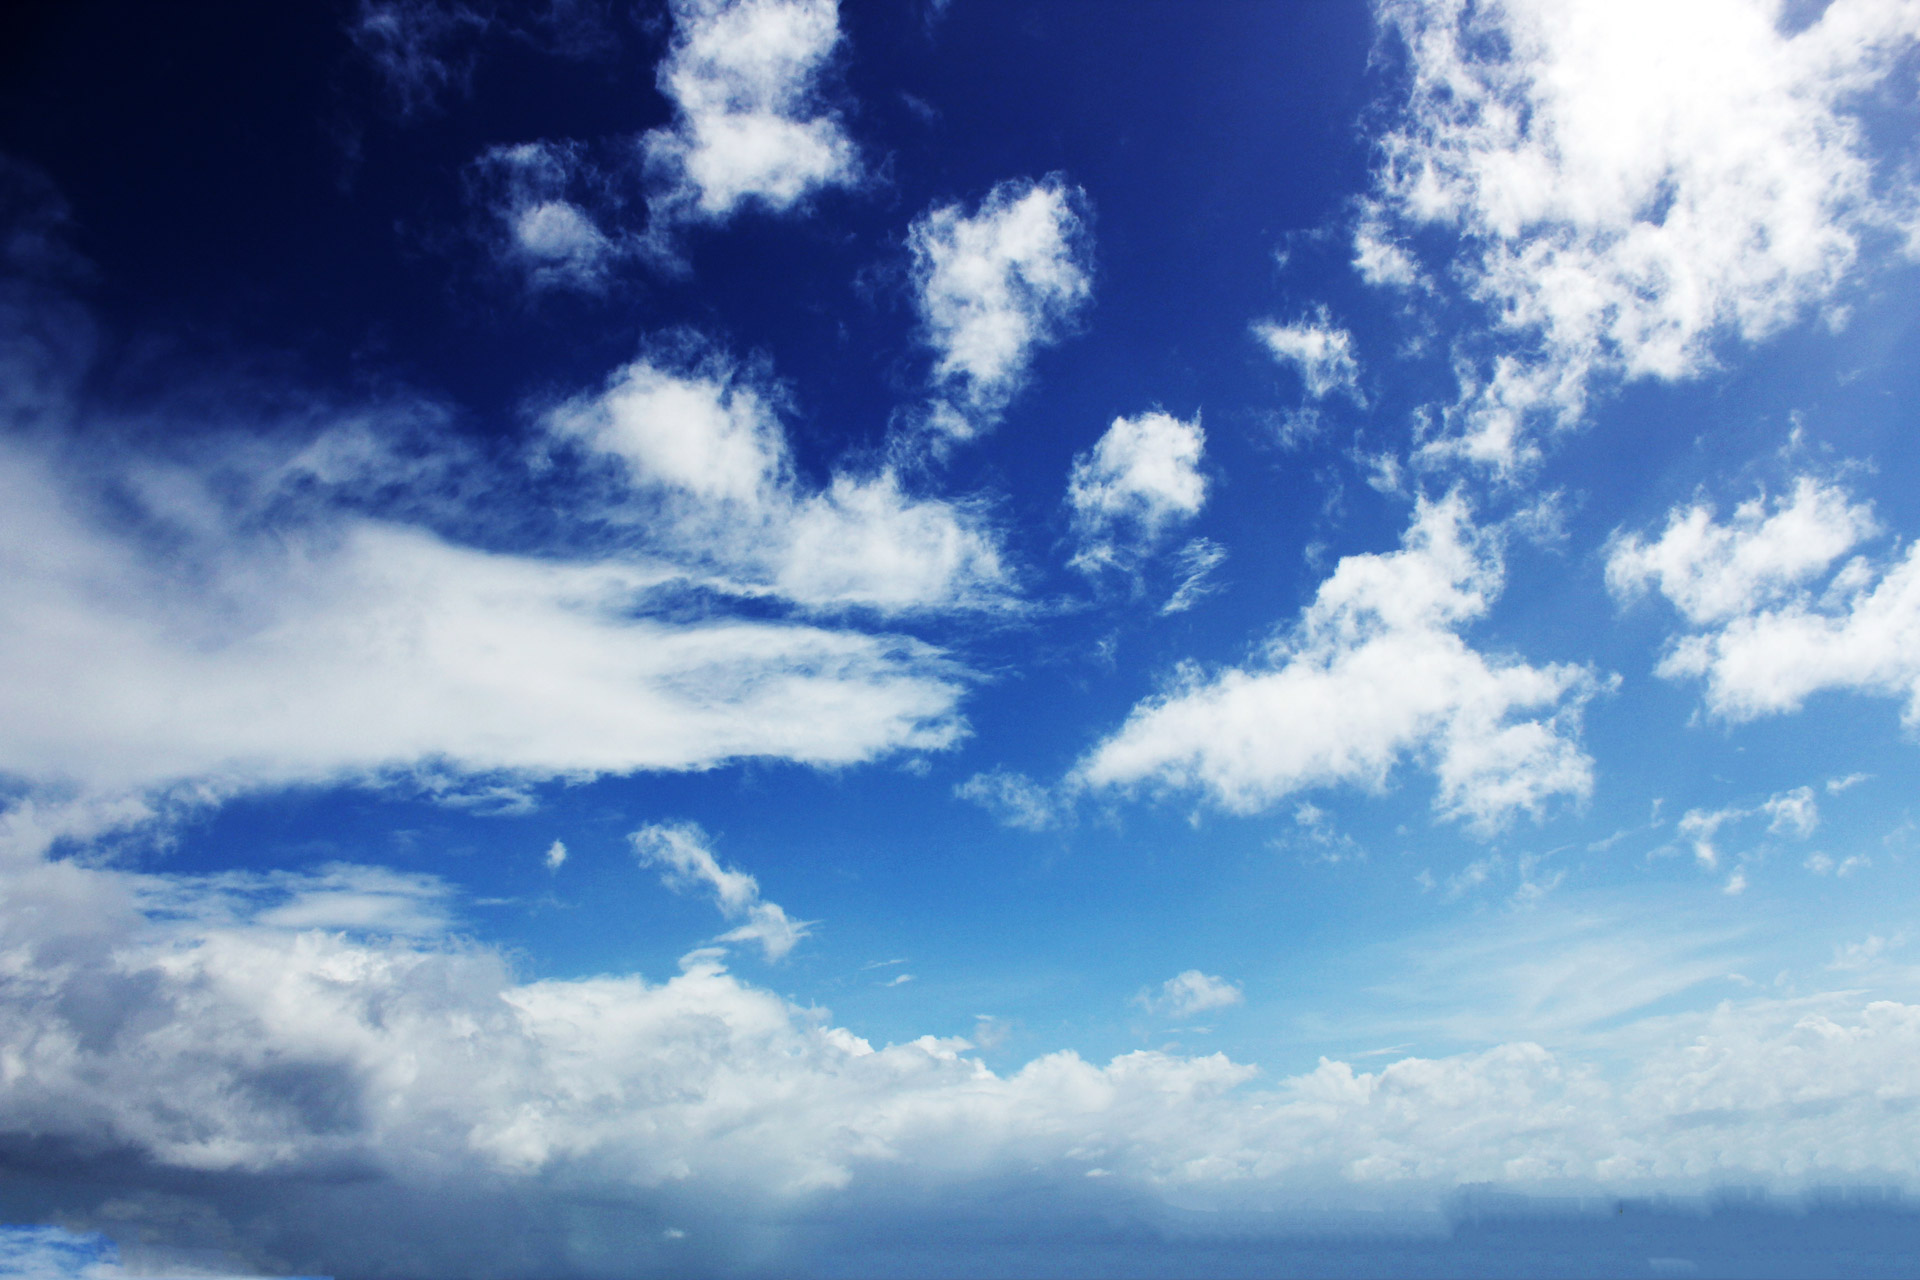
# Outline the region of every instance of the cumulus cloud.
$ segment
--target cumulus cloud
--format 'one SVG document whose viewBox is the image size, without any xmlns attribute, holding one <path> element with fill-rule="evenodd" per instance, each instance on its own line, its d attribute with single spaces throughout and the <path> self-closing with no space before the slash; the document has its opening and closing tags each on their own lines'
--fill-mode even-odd
<svg viewBox="0 0 1920 1280">
<path fill-rule="evenodd" d="M 1623 600 L 1655 586 L 1695 629 L 1671 641 L 1655 670 L 1663 677 L 1703 679 L 1708 710 L 1725 719 L 1737 722 L 1798 709 L 1806 698 L 1824 690 L 1848 690 L 1906 699 L 1904 719 L 1920 724 L 1920 557 L 1911 546 L 1904 555 L 1880 562 L 1855 554 L 1835 571 L 1833 563 L 1880 530 L 1870 508 L 1835 485 L 1802 476 L 1788 499 L 1749 500 L 1722 523 L 1704 503 L 1671 513 L 1664 533 L 1651 543 L 1636 536 L 1616 537 L 1609 554 L 1608 583 Z"/>
<path fill-rule="evenodd" d="M 1198 514 L 1206 500 L 1207 480 L 1198 468 L 1206 439 L 1197 419 L 1187 423 L 1159 411 L 1116 420 L 1092 448 L 1074 458 L 1066 495 L 1079 545 L 1071 563 L 1084 572 L 1128 563 L 1153 546 L 1169 528 Z"/>
<path fill-rule="evenodd" d="M 1591 789 L 1591 763 L 1576 740 L 1581 708 L 1601 684 L 1589 669 L 1565 664 L 1535 665 L 1476 652 L 1459 632 L 1486 613 L 1505 575 L 1494 537 L 1473 525 L 1464 499 L 1421 500 L 1399 551 L 1344 557 L 1295 627 L 1264 644 L 1255 662 L 1210 674 L 1188 667 L 1170 690 L 1137 706 L 1122 727 L 1081 761 L 1076 782 L 1097 788 L 1153 786 L 1199 790 L 1232 812 L 1253 813 L 1305 788 L 1344 784 L 1383 788 L 1396 763 L 1411 757 L 1433 769 L 1439 784 L 1433 805 L 1440 813 L 1490 831 L 1520 812 L 1538 815 L 1554 797 L 1583 798 Z"/>
<path fill-rule="evenodd" d="M 648 133 L 640 142 L 653 192 L 649 204 L 657 229 L 690 220 L 719 222 L 750 205 L 777 212 L 789 210 L 823 188 L 852 185 L 861 177 L 858 155 L 838 116 L 820 103 L 821 80 L 841 41 L 836 0 L 673 0 L 674 41 L 656 76 L 661 91 L 676 107 L 674 124 Z"/>
<path fill-rule="evenodd" d="M 1060 804 L 1054 795 L 1023 773 L 997 767 L 991 770 L 974 774 L 953 789 L 955 797 L 980 805 L 1005 827 L 1040 832 L 1055 825 L 1061 820 Z"/>
<path fill-rule="evenodd" d="M 412 1274 L 524 1276 L 730 1269 L 774 1255 L 798 1205 L 816 1225 L 842 1213 L 910 1221 L 920 1202 L 887 1194 L 910 1185 L 932 1200 L 1019 1183 L 1041 1211 L 1094 1202 L 1131 1215 L 1168 1201 L 1192 1207 L 1434 1205 L 1466 1182 L 1530 1188 L 1695 1189 L 1722 1179 L 1769 1186 L 1917 1180 L 1920 1006 L 1852 995 L 1722 1002 L 1708 1012 L 1618 1022 L 1591 1053 L 1519 1040 L 1362 1071 L 1341 1060 L 1277 1079 L 1222 1056 L 1135 1051 L 1100 1065 L 1060 1050 L 1003 1073 L 984 1066 L 965 1039 L 927 1037 L 882 1047 L 726 971 L 713 950 L 693 951 L 675 976 L 522 981 L 499 953 L 443 932 L 401 936 L 371 921 L 289 910 L 349 884 L 390 884 L 395 872 L 337 868 L 324 876 L 156 876 L 56 860 L 14 839 L 0 856 L 1 1041 L 0 1142 L 31 1143 L 40 1167 L 97 1169 L 95 1201 L 59 1183 L 63 1221 L 198 1252 L 228 1269 L 366 1273 L 405 1249 Z M 747 879 L 660 827 L 640 842 L 723 903 L 758 901 Z M 1563 960 L 1582 976 L 1564 989 L 1620 1000 L 1611 970 L 1587 953 L 1552 956 L 1527 948 L 1529 982 L 1560 983 Z M 1150 994 L 1174 1016 L 1226 1006 L 1234 986 L 1193 970 Z M 402 877 L 401 897 L 435 900 L 450 919 L 458 896 L 440 880 Z M 34 1192 L 32 1167 L 9 1184 L 16 1199 Z"/>
<path fill-rule="evenodd" d="M 1315 313 L 1292 324 L 1284 325 L 1271 321 L 1255 323 L 1252 331 L 1277 360 L 1297 368 L 1308 396 L 1318 401 L 1340 392 L 1357 404 L 1365 402 L 1359 386 L 1359 365 L 1353 353 L 1351 333 L 1334 325 L 1324 304 Z"/>
<path fill-rule="evenodd" d="M 1239 985 L 1191 968 L 1168 980 L 1152 991 L 1143 991 L 1135 1001 L 1147 1011 L 1175 1018 L 1183 1018 L 1206 1011 L 1228 1007 L 1242 1003 L 1245 998 Z"/>
<path fill-rule="evenodd" d="M 970 215 L 958 203 L 934 207 L 914 222 L 909 234 L 918 307 L 926 339 L 935 354 L 933 381 L 944 398 L 933 407 L 931 426 L 962 439 L 992 426 L 1021 385 L 1036 347 L 1054 341 L 1091 295 L 1084 193 L 1055 174 L 1041 181 L 1013 180 L 997 184 Z"/>
<path fill-rule="evenodd" d="M 815 608 L 867 607 L 888 611 L 999 606 L 1008 602 L 1011 586 L 995 532 L 981 509 L 968 504 L 912 495 L 900 473 L 887 467 L 865 473 L 838 472 L 820 489 L 798 480 L 778 412 L 779 391 L 722 359 L 693 362 L 645 357 L 613 373 L 602 390 L 566 401 L 546 417 L 551 438 L 610 461 L 622 481 L 601 512 L 679 563 L 701 566 L 736 589 L 774 595 Z"/>
<path fill-rule="evenodd" d="M 665 883 L 676 889 L 702 889 L 710 893 L 725 919 L 744 922 L 717 940 L 729 942 L 758 942 L 769 961 L 782 960 L 809 931 L 808 922 L 792 920 L 778 904 L 762 900 L 757 880 L 752 875 L 722 866 L 710 848 L 708 836 L 698 825 L 689 823 L 655 823 L 634 832 L 629 838 L 640 864 L 658 869 Z"/>
<path fill-rule="evenodd" d="M 1674 8 L 1654 1 L 1390 3 L 1381 5 L 1383 24 L 1405 48 L 1410 86 L 1404 117 L 1381 141 L 1375 191 L 1357 224 L 1356 265 L 1370 280 L 1404 286 L 1453 279 L 1491 315 L 1489 340 L 1457 352 L 1462 391 L 1427 453 L 1508 469 L 1537 455 L 1536 428 L 1577 422 L 1596 383 L 1692 377 L 1711 367 L 1717 341 L 1759 341 L 1833 300 L 1873 239 L 1916 245 L 1920 214 L 1896 156 L 1878 164 L 1857 107 L 1913 48 L 1920 31 L 1905 0 L 1838 0 L 1797 30 L 1784 25 L 1777 5 L 1756 0 L 1716 0 Z M 1448 263 L 1423 271 L 1413 245 L 1446 235 Z"/>
</svg>

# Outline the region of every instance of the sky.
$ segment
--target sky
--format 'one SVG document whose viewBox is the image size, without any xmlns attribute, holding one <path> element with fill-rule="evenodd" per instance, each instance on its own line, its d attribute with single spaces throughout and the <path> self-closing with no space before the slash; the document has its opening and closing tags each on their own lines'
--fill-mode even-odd
<svg viewBox="0 0 1920 1280">
<path fill-rule="evenodd" d="M 948 0 L 356 0 L 306 6 L 81 2 L 10 7 L 0 26 L 0 1213 L 0 1263 L 22 1274 L 404 1277 L 1911 1274 L 1920 1233 L 1920 432 L 1920 5 L 1913 0 L 1451 0 L 1297 4 Z"/>
</svg>

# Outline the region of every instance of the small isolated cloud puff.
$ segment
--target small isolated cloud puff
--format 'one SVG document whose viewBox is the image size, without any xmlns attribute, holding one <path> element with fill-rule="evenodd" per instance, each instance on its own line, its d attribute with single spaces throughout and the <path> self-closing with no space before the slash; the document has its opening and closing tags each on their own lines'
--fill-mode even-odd
<svg viewBox="0 0 1920 1280">
<path fill-rule="evenodd" d="M 1718 522 L 1704 505 L 1671 512 L 1665 533 L 1650 545 L 1633 536 L 1616 539 L 1608 560 L 1608 584 L 1624 598 L 1654 584 L 1697 630 L 1671 640 L 1655 671 L 1669 679 L 1696 678 L 1706 681 L 1705 702 L 1710 713 L 1735 722 L 1797 710 L 1808 696 L 1827 690 L 1846 690 L 1905 698 L 1903 717 L 1908 726 L 1920 724 L 1920 547 L 1885 565 L 1857 555 L 1833 572 L 1833 563 L 1880 529 L 1869 508 L 1834 486 L 1802 476 L 1788 500 L 1745 502 L 1728 522 Z"/>
<path fill-rule="evenodd" d="M 857 606 L 888 611 L 1001 607 L 1011 592 L 996 533 L 978 506 L 909 494 L 900 475 L 890 468 L 867 474 L 835 473 L 825 488 L 815 489 L 798 480 L 777 408 L 781 392 L 720 358 L 692 361 L 647 356 L 613 373 L 602 390 L 566 401 L 545 418 L 550 439 L 613 462 L 621 478 L 599 513 L 674 562 L 703 569 L 722 589 L 781 597 L 810 608 L 835 609 Z"/>
<path fill-rule="evenodd" d="M 1190 667 L 1170 691 L 1137 705 L 1121 728 L 1082 759 L 1073 781 L 1096 788 L 1154 786 L 1202 790 L 1230 812 L 1254 813 L 1303 788 L 1342 784 L 1382 787 L 1395 764 L 1409 755 L 1429 765 L 1438 777 L 1435 809 L 1490 832 L 1518 813 L 1539 814 L 1554 796 L 1581 799 L 1591 791 L 1592 763 L 1576 742 L 1580 711 L 1601 685 L 1588 667 L 1490 658 L 1466 645 L 1458 631 L 1486 612 L 1502 583 L 1503 569 L 1493 535 L 1474 528 L 1465 501 L 1456 495 L 1437 501 L 1422 499 L 1399 551 L 1344 557 L 1294 629 L 1270 641 L 1257 662 L 1208 675 Z"/>
<path fill-rule="evenodd" d="M 1576 423 L 1596 379 L 1690 378 L 1712 366 L 1712 344 L 1723 335 L 1759 341 L 1834 296 L 1872 235 L 1920 249 L 1920 211 L 1897 156 L 1877 165 L 1855 108 L 1912 50 L 1920 31 L 1905 0 L 1838 0 L 1798 30 L 1783 27 L 1779 5 L 1761 0 L 1706 0 L 1675 6 L 1655 0 L 1500 0 L 1495 3 L 1386 1 L 1379 16 L 1408 52 L 1411 89 L 1402 123 L 1382 139 L 1374 193 L 1357 224 L 1355 266 L 1376 284 L 1455 280 L 1491 314 L 1486 343 L 1461 359 L 1461 393 L 1427 456 L 1455 457 L 1506 470 L 1536 457 L 1531 423 Z M 1407 247 L 1438 229 L 1455 233 L 1450 260 L 1423 271 Z"/>
<path fill-rule="evenodd" d="M 543 862 L 549 871 L 556 871 L 568 860 L 569 852 L 565 844 L 561 840 L 555 839 L 543 856 Z"/>
<path fill-rule="evenodd" d="M 640 142 L 655 193 L 649 203 L 658 231 L 678 221 L 724 221 L 746 203 L 785 212 L 821 188 L 850 185 L 860 180 L 859 158 L 837 115 L 818 105 L 819 82 L 841 40 L 836 0 L 673 0 L 674 32 L 672 48 L 657 73 L 659 88 L 677 107 L 674 125 L 648 133 Z"/>
<path fill-rule="evenodd" d="M 979 805 L 1004 826 L 1029 831 L 1045 830 L 1057 824 L 1061 816 L 1058 802 L 1052 794 L 1022 773 L 997 767 L 991 770 L 975 774 L 954 788 L 954 796 Z"/>
<path fill-rule="evenodd" d="M 594 293 L 606 287 L 611 269 L 632 250 L 625 237 L 605 230 L 587 205 L 605 194 L 593 188 L 605 186 L 577 144 L 542 141 L 490 148 L 473 165 L 479 197 L 494 222 L 493 251 L 503 264 L 524 277 L 531 289 L 566 287 Z"/>
<path fill-rule="evenodd" d="M 746 921 L 717 939 L 726 942 L 758 942 L 769 962 L 784 959 L 797 942 L 809 935 L 808 922 L 792 920 L 779 905 L 762 899 L 757 881 L 752 875 L 722 867 L 711 850 L 705 832 L 693 823 L 656 823 L 633 832 L 629 838 L 639 862 L 660 871 L 664 883 L 677 890 L 699 888 L 709 891 L 725 919 Z"/>
<path fill-rule="evenodd" d="M 1353 354 L 1351 333 L 1333 325 L 1328 309 L 1322 304 L 1315 314 L 1288 326 L 1269 321 L 1254 323 L 1253 332 L 1277 360 L 1298 370 L 1307 393 L 1313 399 L 1320 400 L 1341 392 L 1357 404 L 1364 404 L 1365 398 L 1359 386 L 1359 365 Z"/>
<path fill-rule="evenodd" d="M 1169 527 L 1198 515 L 1206 499 L 1207 479 L 1198 469 L 1206 440 L 1198 419 L 1187 423 L 1159 411 L 1130 418 L 1117 418 L 1093 447 L 1074 458 L 1066 497 L 1080 545 L 1071 563 L 1085 572 L 1129 560 L 1155 543 Z"/>
<path fill-rule="evenodd" d="M 963 439 L 991 426 L 1020 387 L 1035 347 L 1054 340 L 1091 295 L 1084 193 L 1055 174 L 1039 182 L 1012 179 L 994 187 L 971 215 L 955 203 L 934 208 L 915 221 L 909 233 L 918 306 L 926 340 L 936 354 L 932 380 L 946 398 L 934 409 L 931 425 Z"/>
<path fill-rule="evenodd" d="M 1189 969 L 1168 980 L 1152 991 L 1142 991 L 1134 1001 L 1147 1011 L 1175 1018 L 1183 1018 L 1206 1011 L 1228 1007 L 1242 1003 L 1245 998 L 1239 985 L 1216 976 L 1210 976 L 1196 969 Z"/>
</svg>

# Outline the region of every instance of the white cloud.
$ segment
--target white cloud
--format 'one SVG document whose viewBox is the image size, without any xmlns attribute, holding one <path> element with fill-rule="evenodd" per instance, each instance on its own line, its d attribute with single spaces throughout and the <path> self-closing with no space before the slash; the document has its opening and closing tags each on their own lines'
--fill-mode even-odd
<svg viewBox="0 0 1920 1280">
<path fill-rule="evenodd" d="M 658 73 L 659 88 L 676 106 L 675 124 L 649 133 L 640 141 L 656 191 L 650 205 L 657 232 L 683 220 L 722 221 L 747 204 L 778 212 L 789 210 L 822 188 L 852 185 L 861 179 L 858 155 L 837 114 L 820 104 L 820 82 L 841 40 L 836 0 L 673 0 L 674 42 Z"/>
<path fill-rule="evenodd" d="M 1197 420 L 1187 423 L 1159 411 L 1116 420 L 1091 449 L 1075 456 L 1066 493 L 1079 543 L 1072 565 L 1086 571 L 1128 562 L 1157 542 L 1169 528 L 1198 514 L 1206 500 L 1207 482 L 1199 467 L 1206 437 Z"/>
<path fill-rule="evenodd" d="M 372 1272 L 405 1240 L 410 1269 L 423 1275 L 596 1273 L 602 1235 L 609 1266 L 676 1268 L 647 1241 L 704 1241 L 703 1263 L 777 1254 L 797 1207 L 816 1225 L 844 1212 L 910 1222 L 917 1202 L 884 1194 L 908 1181 L 937 1199 L 1014 1184 L 1038 1207 L 1097 1167 L 1123 1213 L 1147 1208 L 1436 1207 L 1465 1183 L 1539 1191 L 1690 1192 L 1728 1181 L 1769 1186 L 1920 1184 L 1920 1006 L 1852 994 L 1720 1002 L 1706 1012 L 1625 1018 L 1565 1049 L 1519 1039 L 1360 1072 L 1342 1060 L 1276 1079 L 1224 1057 L 1134 1051 L 1097 1065 L 1063 1050 L 996 1073 L 962 1039 L 929 1037 L 881 1047 L 728 972 L 705 950 L 664 982 L 628 975 L 519 982 L 502 954 L 445 935 L 405 938 L 349 925 L 298 927 L 273 911 L 317 888 L 296 876 L 158 877 L 44 859 L 17 845 L 0 855 L 0 936 L 9 980 L 0 986 L 0 1130 L 67 1168 L 113 1168 L 115 1187 L 165 1186 L 166 1196 L 107 1192 L 92 1203 L 63 1190 L 64 1221 L 163 1244 L 210 1238 L 233 1270 L 295 1255 L 311 1270 Z M 1528 948 L 1508 996 L 1553 1025 L 1571 998 L 1581 1026 L 1672 990 L 1676 975 L 1635 948 Z M 1225 1007 L 1236 987 L 1194 970 L 1159 988 L 1169 1010 Z M 691 858 L 691 873 L 721 896 L 736 874 Z M 1483 948 L 1457 957 L 1481 981 L 1490 958 Z"/>
<path fill-rule="evenodd" d="M 1811 787 L 1801 786 L 1774 795 L 1752 807 L 1728 807 L 1716 810 L 1690 809 L 1683 814 L 1677 825 L 1678 832 L 1691 843 L 1695 857 L 1703 869 L 1714 870 L 1720 865 L 1720 852 L 1716 844 L 1719 831 L 1724 827 L 1757 817 L 1766 817 L 1768 834 L 1787 835 L 1803 840 L 1810 838 L 1819 823 L 1818 805 Z M 1735 871 L 1735 881 L 1744 888 L 1746 881 L 1743 871 Z"/>
<path fill-rule="evenodd" d="M 1807 697 L 1824 690 L 1847 690 L 1904 698 L 1906 723 L 1920 723 L 1920 553 L 1914 549 L 1886 564 L 1858 555 L 1830 573 L 1832 563 L 1879 529 L 1867 505 L 1853 503 L 1842 489 L 1802 477 L 1790 502 L 1768 505 L 1758 499 L 1740 506 L 1730 522 L 1716 523 L 1708 507 L 1673 512 L 1661 539 L 1648 545 L 1633 537 L 1615 540 L 1607 576 L 1616 593 L 1629 597 L 1651 581 L 1698 630 L 1674 638 L 1655 670 L 1665 678 L 1703 678 L 1707 708 L 1731 722 L 1797 710 Z"/>
<path fill-rule="evenodd" d="M 622 481 L 601 513 L 679 564 L 705 569 L 717 585 L 826 609 L 860 606 L 888 611 L 1002 606 L 1011 592 L 996 534 L 976 505 L 911 495 L 896 470 L 835 474 L 824 488 L 811 488 L 798 480 L 777 411 L 780 393 L 717 358 L 692 367 L 644 358 L 613 373 L 603 391 L 570 400 L 549 414 L 546 425 L 556 443 L 570 443 L 617 463 Z"/>
<path fill-rule="evenodd" d="M 543 855 L 543 862 L 549 871 L 556 871 L 568 860 L 569 852 L 565 844 L 561 840 L 555 839 Z"/>
<path fill-rule="evenodd" d="M 1409 52 L 1410 92 L 1404 120 L 1382 139 L 1375 194 L 1357 228 L 1356 265 L 1370 280 L 1401 285 L 1455 278 L 1492 316 L 1491 343 L 1461 352 L 1461 395 L 1428 455 L 1459 456 L 1504 470 L 1535 456 L 1534 426 L 1576 422 L 1596 381 L 1692 377 L 1711 367 L 1718 340 L 1760 341 L 1834 298 L 1872 237 L 1919 245 L 1920 215 L 1896 157 L 1877 167 L 1855 109 L 1920 37 L 1907 0 L 1838 0 L 1797 31 L 1784 27 L 1778 5 L 1760 0 L 1710 0 L 1673 7 L 1654 0 L 1508 0 L 1474 5 L 1386 0 L 1380 16 Z M 1408 247 L 1437 229 L 1456 234 L 1452 261 L 1426 273 L 1415 266 Z"/>
<path fill-rule="evenodd" d="M 1671 512 L 1663 535 L 1649 544 L 1636 535 L 1616 536 L 1609 547 L 1606 571 L 1608 585 L 1618 597 L 1632 598 L 1653 584 L 1696 626 L 1722 621 L 1789 598 L 1851 548 L 1879 531 L 1869 506 L 1851 502 L 1844 489 L 1801 476 L 1788 499 L 1768 502 L 1763 496 L 1741 503 L 1727 523 L 1716 523 L 1712 507 L 1702 504 Z"/>
<path fill-rule="evenodd" d="M 1148 1011 L 1177 1019 L 1210 1010 L 1228 1007 L 1243 1003 L 1244 997 L 1240 985 L 1190 968 L 1163 983 L 1153 992 L 1142 992 L 1135 1001 Z"/>
<path fill-rule="evenodd" d="M 1353 354 L 1351 333 L 1334 325 L 1324 305 L 1316 313 L 1288 326 L 1270 321 L 1256 323 L 1252 330 L 1279 362 L 1293 365 L 1299 372 L 1308 395 L 1317 401 L 1340 392 L 1358 404 L 1365 403 L 1359 384 L 1359 365 Z"/>
<path fill-rule="evenodd" d="M 603 229 L 600 218 L 586 205 L 597 202 L 594 186 L 604 185 L 578 144 L 545 141 L 493 147 L 474 164 L 483 200 L 495 222 L 494 247 L 497 256 L 536 290 L 563 286 L 593 292 L 605 288 L 612 268 L 633 249 L 624 234 Z"/>
<path fill-rule="evenodd" d="M 1188 542 L 1174 559 L 1182 575 L 1181 581 L 1159 612 L 1165 616 L 1187 611 L 1201 599 L 1219 589 L 1213 578 L 1214 571 L 1228 558 L 1225 548 L 1209 539 L 1197 538 Z"/>
<path fill-rule="evenodd" d="M 1088 232 L 1081 211 L 1085 195 L 1055 175 L 1039 182 L 1012 180 L 997 184 L 970 215 L 958 203 L 935 207 L 915 221 L 909 233 L 918 305 L 926 340 L 935 352 L 934 383 L 947 398 L 934 409 L 933 426 L 964 438 L 990 427 L 1022 384 L 1035 347 L 1053 341 L 1090 296 Z"/>
<path fill-rule="evenodd" d="M 720 942 L 758 942 L 769 961 L 784 959 L 801 939 L 809 936 L 809 923 L 791 919 L 779 905 L 762 899 L 756 878 L 749 874 L 722 867 L 709 847 L 705 832 L 692 823 L 655 823 L 632 833 L 629 839 L 641 864 L 659 869 L 664 882 L 676 889 L 704 887 L 711 892 L 724 918 L 745 921 L 719 938 Z"/>
<path fill-rule="evenodd" d="M 979 805 L 1004 826 L 1031 831 L 1042 831 L 1056 825 L 1061 817 L 1059 804 L 1053 795 L 1024 774 L 997 767 L 991 770 L 975 774 L 954 788 L 954 796 Z"/>
<path fill-rule="evenodd" d="M 169 495 L 140 514 L 170 540 L 164 557 L 94 502 L 89 482 L 12 442 L 0 444 L 0 497 L 11 515 L 0 529 L 0 662 L 11 675 L 0 687 L 0 772 L 39 784 L 108 791 L 203 783 L 219 789 L 364 780 L 416 770 L 541 778 L 703 767 L 752 755 L 842 765 L 894 750 L 940 747 L 958 736 L 956 672 L 932 649 L 907 639 L 771 621 L 670 621 L 648 616 L 650 594 L 681 576 L 673 567 L 636 558 L 554 557 L 480 550 L 414 525 L 327 509 L 273 522 L 223 508 L 206 475 L 151 468 L 149 494 Z M 117 451 L 111 462 L 138 481 L 145 466 L 135 450 Z"/>
<path fill-rule="evenodd" d="M 1563 664 L 1535 666 L 1513 659 L 1492 659 L 1468 646 L 1458 632 L 1489 609 L 1504 575 L 1494 536 L 1473 526 L 1464 500 L 1454 497 L 1421 502 L 1400 551 L 1344 557 L 1295 628 L 1269 641 L 1256 662 L 1210 675 L 1188 669 L 1172 690 L 1137 706 L 1121 729 L 1093 750 L 1076 769 L 1076 781 L 1095 787 L 1156 786 L 1199 789 L 1233 812 L 1254 812 L 1304 788 L 1343 784 L 1383 787 L 1396 763 L 1410 756 L 1432 767 L 1439 780 L 1435 809 L 1489 831 L 1520 812 L 1538 814 L 1553 797 L 1583 798 L 1591 788 L 1591 762 L 1575 742 L 1579 712 L 1599 684 L 1589 669 Z"/>
</svg>

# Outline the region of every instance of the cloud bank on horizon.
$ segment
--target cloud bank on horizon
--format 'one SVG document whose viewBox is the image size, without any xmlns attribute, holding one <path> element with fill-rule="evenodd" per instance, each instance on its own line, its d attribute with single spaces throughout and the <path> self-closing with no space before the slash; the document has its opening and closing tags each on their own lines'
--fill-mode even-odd
<svg viewBox="0 0 1920 1280">
<path fill-rule="evenodd" d="M 273 155 L 236 150 L 171 90 L 139 127 L 180 142 L 179 191 L 232 190 L 134 217 L 119 197 L 125 100 L 106 92 L 67 137 L 0 109 L 0 1116 L 10 1168 L 0 1262 L 53 1274 L 616 1275 L 825 1271 L 916 1232 L 982 1264 L 1076 1266 L 1070 1240 L 1151 1237 L 1139 1264 L 1172 1275 L 1222 1239 L 1288 1240 L 1351 1211 L 1413 1240 L 1467 1187 L 1566 1197 L 1920 1188 L 1920 972 L 1908 952 L 1920 774 L 1920 504 L 1912 487 L 1920 12 L 1913 0 L 1694 4 L 1401 3 L 1228 15 L 1149 8 L 1098 34 L 1044 8 L 1017 34 L 964 2 L 880 15 L 817 0 L 688 0 L 637 6 L 368 0 L 336 25 Z M 132 40 L 174 40 L 134 20 L 110 37 L 51 22 L 20 102 L 108 78 Z M 196 51 L 229 114 L 260 91 L 222 50 Z M 1291 73 L 1321 77 L 1311 119 L 1340 155 L 1275 104 Z M 262 19 L 235 41 L 314 38 L 294 19 Z"/>
</svg>

